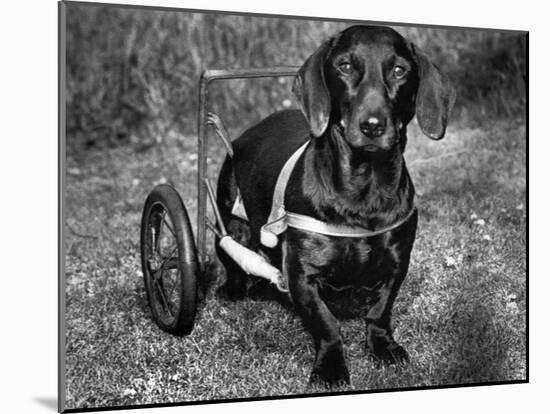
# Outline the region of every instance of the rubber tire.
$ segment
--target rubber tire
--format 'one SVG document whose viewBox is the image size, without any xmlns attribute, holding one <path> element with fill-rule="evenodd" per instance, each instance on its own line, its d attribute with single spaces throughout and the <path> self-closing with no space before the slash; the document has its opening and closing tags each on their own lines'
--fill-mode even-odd
<svg viewBox="0 0 550 414">
<path fill-rule="evenodd" d="M 178 193 L 171 185 L 162 184 L 155 187 L 147 197 L 142 214 L 141 229 L 141 260 L 146 292 L 154 320 L 160 328 L 172 334 L 179 336 L 187 335 L 192 331 L 196 314 L 197 298 L 197 278 L 199 269 L 194 239 L 188 215 L 184 205 Z M 152 275 L 149 267 L 148 254 L 148 228 L 152 214 L 159 208 L 163 208 L 169 216 L 174 229 L 178 253 L 177 258 L 177 263 L 181 276 L 179 293 L 179 309 L 175 313 L 173 322 L 168 324 L 164 322 L 152 302 L 155 297 Z"/>
</svg>

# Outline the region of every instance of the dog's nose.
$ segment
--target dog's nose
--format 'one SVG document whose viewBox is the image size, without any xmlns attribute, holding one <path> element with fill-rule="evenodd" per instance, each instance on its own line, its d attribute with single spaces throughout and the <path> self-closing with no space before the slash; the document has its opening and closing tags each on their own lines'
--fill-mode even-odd
<svg viewBox="0 0 550 414">
<path fill-rule="evenodd" d="M 370 138 L 376 138 L 382 136 L 386 130 L 386 121 L 382 118 L 375 116 L 370 116 L 366 121 L 360 124 L 360 129 L 363 134 Z"/>
</svg>

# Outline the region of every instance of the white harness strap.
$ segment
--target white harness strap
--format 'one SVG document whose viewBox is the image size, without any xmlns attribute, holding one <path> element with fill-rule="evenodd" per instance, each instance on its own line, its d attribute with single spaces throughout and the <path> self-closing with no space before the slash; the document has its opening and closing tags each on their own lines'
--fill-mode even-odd
<svg viewBox="0 0 550 414">
<path fill-rule="evenodd" d="M 294 213 L 288 212 L 286 218 L 288 226 L 299 229 L 330 236 L 344 237 L 363 238 L 375 236 L 379 235 L 394 229 L 405 223 L 413 214 L 416 210 L 415 206 L 404 218 L 397 221 L 389 226 L 373 231 L 368 230 L 361 227 L 329 224 L 311 217 Z"/>
<path fill-rule="evenodd" d="M 284 232 L 287 228 L 287 224 L 286 220 L 287 214 L 284 204 L 285 191 L 287 186 L 288 181 L 296 163 L 304 151 L 311 140 L 308 140 L 286 161 L 278 177 L 274 191 L 271 211 L 266 224 L 261 227 L 260 239 L 262 244 L 268 247 L 275 247 L 278 242 L 278 235 Z"/>
<path fill-rule="evenodd" d="M 271 248 L 275 247 L 278 243 L 278 235 L 286 231 L 288 226 L 302 230 L 329 236 L 363 238 L 375 236 L 394 229 L 405 223 L 413 214 L 417 210 L 414 206 L 409 213 L 403 218 L 394 223 L 389 226 L 373 231 L 361 227 L 330 224 L 316 219 L 312 217 L 286 211 L 284 204 L 285 191 L 291 174 L 297 161 L 304 151 L 311 140 L 308 140 L 290 157 L 284 165 L 278 177 L 274 191 L 271 211 L 266 224 L 261 227 L 260 239 L 262 244 Z M 244 207 L 240 193 L 239 193 L 234 205 L 232 212 L 235 216 L 248 220 Z"/>
</svg>

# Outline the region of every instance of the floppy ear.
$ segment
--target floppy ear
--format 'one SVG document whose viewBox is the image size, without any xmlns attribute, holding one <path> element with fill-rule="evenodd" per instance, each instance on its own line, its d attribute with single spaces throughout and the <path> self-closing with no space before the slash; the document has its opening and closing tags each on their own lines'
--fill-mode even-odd
<svg viewBox="0 0 550 414">
<path fill-rule="evenodd" d="M 419 84 L 416 99 L 416 116 L 421 129 L 425 135 L 435 140 L 439 140 L 444 136 L 449 115 L 455 101 L 456 93 L 448 77 L 439 70 L 420 49 L 411 43 L 411 50 L 418 67 L 419 75 Z"/>
<path fill-rule="evenodd" d="M 324 65 L 329 52 L 331 48 L 331 41 L 329 40 L 322 44 L 305 62 L 298 72 L 293 84 L 292 91 L 296 97 L 302 111 L 310 126 L 310 131 L 314 137 L 320 137 L 328 127 L 331 108 L 330 107 L 330 95 L 325 81 L 324 72 Z"/>
</svg>

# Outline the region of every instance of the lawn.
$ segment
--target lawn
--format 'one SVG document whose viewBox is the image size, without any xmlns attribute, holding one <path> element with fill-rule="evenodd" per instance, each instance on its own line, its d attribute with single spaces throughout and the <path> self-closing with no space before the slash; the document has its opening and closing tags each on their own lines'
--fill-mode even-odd
<svg viewBox="0 0 550 414">
<path fill-rule="evenodd" d="M 173 183 L 185 201 L 194 224 L 196 215 L 196 137 L 169 133 L 161 145 L 95 150 L 67 159 L 65 248 L 66 252 L 66 408 L 78 408 L 300 394 L 327 391 L 307 384 L 314 357 L 311 340 L 292 311 L 275 302 L 246 300 L 232 304 L 216 297 L 214 290 L 224 273 L 216 262 L 209 263 L 200 308 L 193 333 L 183 338 L 169 335 L 154 325 L 145 295 L 139 259 L 139 231 L 141 210 L 147 194 L 157 182 Z M 524 119 L 505 119 L 486 121 L 481 128 L 464 120 L 451 125 L 445 139 L 436 143 L 422 136 L 417 126 L 411 123 L 406 158 L 417 192 L 419 228 L 408 275 L 395 304 L 393 320 L 396 339 L 410 352 L 411 362 L 405 366 L 377 367 L 364 354 L 364 322 L 352 319 L 341 323 L 352 384 L 338 389 L 343 391 L 526 380 L 526 135 Z M 217 142 L 209 165 L 213 178 L 218 169 L 222 151 Z"/>
</svg>

